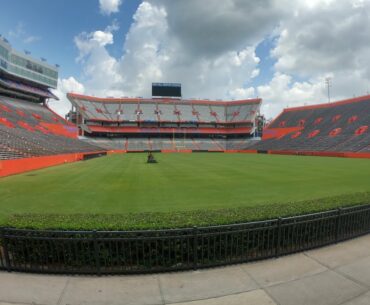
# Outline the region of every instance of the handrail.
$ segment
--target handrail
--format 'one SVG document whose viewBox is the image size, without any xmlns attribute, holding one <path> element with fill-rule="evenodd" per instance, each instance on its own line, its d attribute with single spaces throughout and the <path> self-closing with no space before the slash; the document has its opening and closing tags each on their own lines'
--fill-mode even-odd
<svg viewBox="0 0 370 305">
<path fill-rule="evenodd" d="M 143 273 L 195 269 L 250 261 L 278 256 L 319 247 L 369 233 L 370 229 L 370 205 L 362 205 L 321 212 L 263 221 L 204 227 L 133 231 L 82 231 L 32 230 L 0 227 L 0 269 L 10 271 L 18 271 L 44 273 L 93 274 L 118 274 Z"/>
</svg>

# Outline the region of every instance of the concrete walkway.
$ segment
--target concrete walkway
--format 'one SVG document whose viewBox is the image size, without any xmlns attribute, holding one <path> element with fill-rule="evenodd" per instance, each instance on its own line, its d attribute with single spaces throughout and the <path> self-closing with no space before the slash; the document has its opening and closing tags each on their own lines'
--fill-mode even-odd
<svg viewBox="0 0 370 305">
<path fill-rule="evenodd" d="M 258 262 L 198 271 L 136 276 L 87 277 L 83 276 L 50 276 L 0 272 L 0 305 L 26 304 L 49 305 L 75 305 L 79 304 L 100 305 L 105 304 L 110 305 L 121 304 L 128 305 L 144 304 L 219 305 L 223 304 L 234 305 L 335 305 L 370 305 L 370 234 L 344 243 L 285 257 Z"/>
</svg>

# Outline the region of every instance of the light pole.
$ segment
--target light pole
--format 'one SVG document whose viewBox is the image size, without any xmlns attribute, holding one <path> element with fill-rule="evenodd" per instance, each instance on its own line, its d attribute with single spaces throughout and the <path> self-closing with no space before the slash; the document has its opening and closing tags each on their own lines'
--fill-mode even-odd
<svg viewBox="0 0 370 305">
<path fill-rule="evenodd" d="M 326 77 L 325 79 L 325 83 L 327 87 L 328 102 L 330 103 L 330 87 L 332 86 L 331 81 L 332 80 L 331 77 Z"/>
</svg>

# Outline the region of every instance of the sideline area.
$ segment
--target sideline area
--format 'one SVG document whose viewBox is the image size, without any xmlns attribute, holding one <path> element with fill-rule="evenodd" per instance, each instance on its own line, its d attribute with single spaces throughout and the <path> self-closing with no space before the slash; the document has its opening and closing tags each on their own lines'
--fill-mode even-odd
<svg viewBox="0 0 370 305">
<path fill-rule="evenodd" d="M 120 276 L 74 276 L 40 275 L 0 272 L 0 305 L 80 305 L 84 304 L 95 305 L 144 305 L 176 304 L 187 305 L 239 305 L 243 304 L 264 305 L 359 305 L 370 304 L 370 234 L 338 244 L 318 249 L 274 259 L 225 267 L 186 272 L 167 273 L 150 275 Z"/>
</svg>

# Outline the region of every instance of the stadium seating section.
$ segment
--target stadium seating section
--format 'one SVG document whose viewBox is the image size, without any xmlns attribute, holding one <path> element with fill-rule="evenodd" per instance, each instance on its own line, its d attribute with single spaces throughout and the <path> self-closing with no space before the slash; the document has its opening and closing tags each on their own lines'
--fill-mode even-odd
<svg viewBox="0 0 370 305">
<path fill-rule="evenodd" d="M 370 152 L 370 96 L 362 97 L 329 104 L 325 104 L 285 109 L 268 127 L 264 132 L 263 140 L 259 143 L 252 147 L 257 150 L 288 151 L 334 152 L 347 152 L 366 153 Z"/>
<path fill-rule="evenodd" d="M 100 98 L 71 93 L 67 95 L 77 112 L 76 118 L 82 126 L 85 141 L 109 150 L 142 151 L 154 150 L 159 151 L 217 151 L 234 150 L 251 145 L 255 121 L 261 105 L 261 99 L 254 99 L 238 101 L 224 101 L 167 99 L 157 98 L 153 99 L 133 98 Z"/>
<path fill-rule="evenodd" d="M 170 138 L 163 137 L 159 138 L 147 137 L 136 138 L 128 137 L 122 138 L 85 138 L 84 141 L 100 147 L 107 150 L 122 150 L 131 152 L 138 151 L 164 151 L 169 150 L 180 151 L 184 150 L 199 151 L 215 151 L 236 150 L 245 149 L 254 145 L 257 141 L 250 138 L 229 139 L 227 140 L 223 139 L 203 138 L 185 138 L 181 139 L 177 138 Z"/>
<path fill-rule="evenodd" d="M 77 127 L 61 118 L 46 107 L 40 104 L 12 98 L 0 97 L 0 160 L 18 159 L 22 158 L 105 151 L 112 150 L 133 152 L 138 151 L 227 151 L 253 150 L 263 151 L 370 153 L 370 95 L 359 98 L 328 104 L 285 109 L 265 130 L 262 142 L 252 138 L 253 124 L 260 106 L 260 100 L 226 103 L 190 101 L 143 100 L 118 102 L 101 101 L 73 97 L 74 105 L 78 107 L 84 118 L 83 126 L 93 131 L 78 139 Z M 248 132 L 240 131 L 238 123 L 251 122 Z M 148 125 L 142 126 L 140 122 L 155 122 L 154 128 Z M 163 129 L 162 122 L 167 122 Z M 127 132 L 127 128 L 131 128 L 131 132 Z"/>
<path fill-rule="evenodd" d="M 224 123 L 253 122 L 260 107 L 261 99 L 231 102 L 189 100 L 161 99 L 130 99 L 126 98 L 118 99 L 102 99 L 74 94 L 69 94 L 68 97 L 83 116 L 85 120 L 106 121 L 110 121 L 114 122 L 125 121 L 156 122 L 184 122 L 207 123 Z"/>
<path fill-rule="evenodd" d="M 255 121 L 261 105 L 261 99 L 253 99 L 227 102 L 223 101 L 168 99 L 157 98 L 153 99 L 133 98 L 99 98 L 70 93 L 67 96 L 76 110 L 85 136 L 85 141 L 109 150 L 140 151 L 154 150 L 159 151 L 217 151 L 234 150 L 251 145 Z"/>
<path fill-rule="evenodd" d="M 77 139 L 77 131 L 76 127 L 62 119 L 47 108 L 39 104 L 4 97 L 0 97 L 0 159 L 2 160 L 55 155 L 82 152 L 94 152 L 102 149 Z"/>
</svg>

